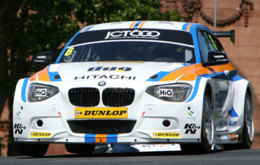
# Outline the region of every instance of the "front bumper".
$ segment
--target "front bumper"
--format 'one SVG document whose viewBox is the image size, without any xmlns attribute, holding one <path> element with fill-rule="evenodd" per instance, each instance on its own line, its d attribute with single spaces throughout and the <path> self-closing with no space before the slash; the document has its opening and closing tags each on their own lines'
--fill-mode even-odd
<svg viewBox="0 0 260 165">
<path fill-rule="evenodd" d="M 200 134 L 202 103 L 203 94 L 198 93 L 196 98 L 189 102 L 176 103 L 163 101 L 147 94 L 143 91 L 144 87 L 140 86 L 136 90 L 137 92 L 135 100 L 131 105 L 127 106 L 128 112 L 128 117 L 125 119 L 76 119 L 75 108 L 78 106 L 73 106 L 70 102 L 67 95 L 69 89 L 65 84 L 60 88 L 62 92 L 44 101 L 35 103 L 25 102 L 20 99 L 16 93 L 13 109 L 13 122 L 14 140 L 17 142 L 35 142 L 58 143 L 195 143 L 200 142 Z M 133 121 L 130 131 L 117 132 L 117 128 L 125 126 L 120 124 L 114 124 L 111 127 L 112 132 L 89 132 L 88 130 L 74 131 L 78 129 L 73 129 L 70 122 L 76 122 L 93 121 L 99 129 L 103 127 L 107 130 L 110 128 L 109 121 L 121 121 L 126 123 L 132 121 Z M 101 104 L 99 107 L 107 107 Z"/>
</svg>

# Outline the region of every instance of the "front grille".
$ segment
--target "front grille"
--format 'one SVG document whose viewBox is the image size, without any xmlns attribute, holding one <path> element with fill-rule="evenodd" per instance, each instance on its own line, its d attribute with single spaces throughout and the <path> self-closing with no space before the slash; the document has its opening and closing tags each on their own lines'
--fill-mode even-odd
<svg viewBox="0 0 260 165">
<path fill-rule="evenodd" d="M 103 92 L 102 96 L 103 102 L 104 105 L 108 106 L 112 106 L 116 107 L 121 106 L 126 106 L 130 105 L 134 101 L 135 93 L 134 89 L 128 88 L 106 88 Z"/>
<path fill-rule="evenodd" d="M 99 90 L 95 88 L 74 88 L 69 90 L 69 99 L 71 103 L 72 104 L 76 106 L 97 106 L 99 104 L 100 98 Z"/>
<path fill-rule="evenodd" d="M 69 120 L 68 123 L 72 132 L 77 133 L 97 134 L 114 134 L 127 133 L 131 132 L 136 122 L 135 120 L 79 120 L 77 121 L 73 120 Z"/>
</svg>

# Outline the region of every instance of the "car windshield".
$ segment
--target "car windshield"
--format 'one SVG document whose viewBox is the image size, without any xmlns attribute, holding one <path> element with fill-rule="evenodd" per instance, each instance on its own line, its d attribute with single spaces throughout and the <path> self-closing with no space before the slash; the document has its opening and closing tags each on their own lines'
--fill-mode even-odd
<svg viewBox="0 0 260 165">
<path fill-rule="evenodd" d="M 136 41 L 129 41 L 122 40 L 118 41 L 101 41 L 93 43 L 88 43 L 70 46 L 66 50 L 62 56 L 59 62 L 78 62 L 101 61 L 143 61 L 164 62 L 174 62 L 195 63 L 194 50 L 193 46 L 192 46 L 170 42 L 158 41 L 146 41 L 142 40 Z"/>
</svg>

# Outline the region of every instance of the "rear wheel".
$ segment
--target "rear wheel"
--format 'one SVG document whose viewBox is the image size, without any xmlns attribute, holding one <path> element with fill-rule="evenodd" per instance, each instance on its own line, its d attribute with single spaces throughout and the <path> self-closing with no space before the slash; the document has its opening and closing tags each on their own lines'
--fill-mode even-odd
<svg viewBox="0 0 260 165">
<path fill-rule="evenodd" d="M 224 145 L 225 149 L 247 149 L 251 147 L 254 137 L 254 121 L 253 116 L 254 118 L 254 113 L 252 101 L 249 94 L 247 93 L 245 100 L 244 111 L 244 120 L 243 124 L 242 137 L 241 135 L 242 140 L 241 143 L 237 144 L 228 144 Z"/>
<path fill-rule="evenodd" d="M 65 144 L 65 147 L 68 152 L 80 154 L 90 154 L 94 151 L 95 145 L 91 144 Z"/>
<path fill-rule="evenodd" d="M 214 121 L 213 112 L 211 108 L 211 104 L 210 97 L 207 95 L 204 96 L 203 109 L 202 121 L 201 132 L 201 143 L 197 144 L 180 144 L 181 148 L 184 153 L 206 153 L 210 152 L 212 147 L 214 143 Z"/>
<path fill-rule="evenodd" d="M 23 155 L 39 157 L 44 156 L 46 154 L 49 144 L 42 144 L 26 143 L 15 143 L 15 148 L 18 154 Z"/>
</svg>

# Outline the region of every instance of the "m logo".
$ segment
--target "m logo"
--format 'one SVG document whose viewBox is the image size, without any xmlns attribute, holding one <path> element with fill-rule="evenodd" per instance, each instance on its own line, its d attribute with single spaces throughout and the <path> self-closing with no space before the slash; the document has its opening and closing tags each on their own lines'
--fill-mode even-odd
<svg viewBox="0 0 260 165">
<path fill-rule="evenodd" d="M 192 134 L 195 134 L 197 129 L 200 129 L 200 126 L 198 126 L 194 123 L 186 123 L 184 129 L 186 130 L 185 133 L 186 134 L 190 134 L 188 133 Z"/>
</svg>

